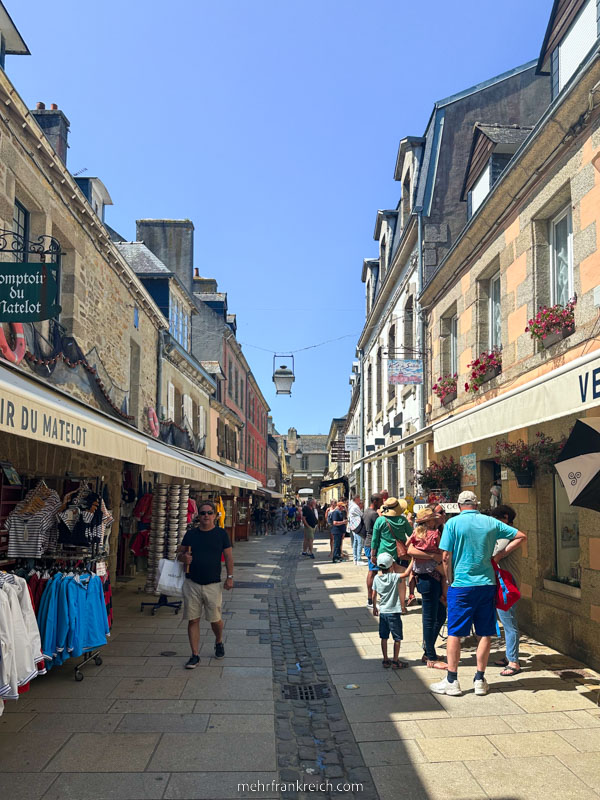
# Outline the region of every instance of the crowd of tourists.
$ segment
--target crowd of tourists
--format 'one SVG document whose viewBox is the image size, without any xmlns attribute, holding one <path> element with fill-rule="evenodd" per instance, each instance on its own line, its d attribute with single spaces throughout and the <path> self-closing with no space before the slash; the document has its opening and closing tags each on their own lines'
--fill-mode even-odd
<svg viewBox="0 0 600 800">
<path fill-rule="evenodd" d="M 329 529 L 330 545 L 329 557 L 335 564 L 347 560 L 367 567 L 366 582 L 367 606 L 378 619 L 384 668 L 401 669 L 408 665 L 398 658 L 403 635 L 402 616 L 420 595 L 423 639 L 423 662 L 427 667 L 445 671 L 444 679 L 430 686 L 432 692 L 449 695 L 463 694 L 457 676 L 462 640 L 474 633 L 478 640 L 474 681 L 474 694 L 485 695 L 490 690 L 485 676 L 493 636 L 500 636 L 498 618 L 504 630 L 506 655 L 498 664 L 504 677 L 517 675 L 521 670 L 519 659 L 519 633 L 517 621 L 519 566 L 517 550 L 527 536 L 514 527 L 516 512 L 506 504 L 481 512 L 476 495 L 470 491 L 462 491 L 458 498 L 459 514 L 448 518 L 442 504 L 431 503 L 410 514 L 406 500 L 391 497 L 384 491 L 372 495 L 365 509 L 361 498 L 332 500 L 328 507 L 320 507 L 313 498 L 302 505 L 301 513 L 304 529 L 302 556 L 314 559 L 314 537 L 322 519 Z M 447 628 L 446 661 L 438 656 L 436 646 L 444 624 Z M 387 645 L 391 634 L 394 652 L 390 659 Z M 350 552 L 343 550 L 347 541 Z"/>
</svg>

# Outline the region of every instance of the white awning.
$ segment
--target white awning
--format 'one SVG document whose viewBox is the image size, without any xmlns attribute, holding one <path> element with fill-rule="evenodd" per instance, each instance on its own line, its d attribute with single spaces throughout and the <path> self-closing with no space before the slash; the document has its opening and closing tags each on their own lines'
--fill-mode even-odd
<svg viewBox="0 0 600 800">
<path fill-rule="evenodd" d="M 244 472 L 207 458 L 195 453 L 190 453 L 189 456 L 195 460 L 213 470 L 215 470 L 224 476 L 228 482 L 228 487 L 237 487 L 251 490 L 255 490 L 261 487 L 261 482 Z"/>
<path fill-rule="evenodd" d="M 226 489 L 230 489 L 232 485 L 221 470 L 219 465 L 206 458 L 206 463 L 200 463 L 196 454 L 173 447 L 155 439 L 147 442 L 146 469 L 149 471 L 180 478 L 194 482 L 203 483 Z"/>
<path fill-rule="evenodd" d="M 565 416 L 578 413 L 600 405 L 600 352 L 596 349 L 523 385 L 434 425 L 434 451 L 439 453 L 449 449 L 490 437 L 499 436 L 516 429 L 528 427 Z"/>
<path fill-rule="evenodd" d="M 225 468 L 211 460 L 166 444 L 98 410 L 89 407 L 66 394 L 18 371 L 0 365 L 0 430 L 39 441 L 139 465 L 151 472 L 227 489 L 240 484 L 227 475 L 227 471 L 241 475 L 248 479 L 243 484 L 260 485 L 244 473 Z"/>
</svg>

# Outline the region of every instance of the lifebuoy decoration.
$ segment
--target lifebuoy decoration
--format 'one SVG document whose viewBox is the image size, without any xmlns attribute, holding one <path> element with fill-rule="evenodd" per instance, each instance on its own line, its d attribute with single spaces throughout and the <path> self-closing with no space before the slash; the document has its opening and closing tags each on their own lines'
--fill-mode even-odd
<svg viewBox="0 0 600 800">
<path fill-rule="evenodd" d="M 160 428 L 158 418 L 154 407 L 149 407 L 147 413 L 148 421 L 151 433 L 155 438 L 158 438 L 160 433 Z"/>
<path fill-rule="evenodd" d="M 4 359 L 14 364 L 19 364 L 22 360 L 26 351 L 26 340 L 22 323 L 10 323 L 11 328 L 14 341 L 14 348 L 9 344 L 1 324 L 0 327 L 0 351 Z"/>
</svg>

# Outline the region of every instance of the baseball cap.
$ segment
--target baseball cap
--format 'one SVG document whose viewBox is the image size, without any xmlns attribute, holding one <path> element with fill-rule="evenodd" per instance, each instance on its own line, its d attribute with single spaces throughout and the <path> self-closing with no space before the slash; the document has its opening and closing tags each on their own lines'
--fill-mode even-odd
<svg viewBox="0 0 600 800">
<path fill-rule="evenodd" d="M 377 560 L 377 565 L 385 569 L 389 569 L 393 564 L 394 560 L 391 554 L 385 552 L 378 555 Z"/>
<path fill-rule="evenodd" d="M 459 494 L 457 502 L 460 505 L 470 504 L 475 505 L 480 505 L 477 496 L 471 491 L 464 491 Z"/>
</svg>

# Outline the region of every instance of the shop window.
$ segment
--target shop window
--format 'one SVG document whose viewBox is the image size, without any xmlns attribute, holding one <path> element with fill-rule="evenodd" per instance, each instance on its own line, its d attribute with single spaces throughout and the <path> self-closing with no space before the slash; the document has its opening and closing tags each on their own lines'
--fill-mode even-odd
<svg viewBox="0 0 600 800">
<path fill-rule="evenodd" d="M 572 221 L 570 208 L 566 208 L 550 222 L 550 238 L 551 300 L 552 304 L 560 304 L 565 306 L 573 294 L 573 264 L 572 241 Z"/>
<path fill-rule="evenodd" d="M 13 214 L 13 232 L 24 240 L 16 240 L 16 246 L 22 248 L 20 252 L 16 252 L 14 257 L 16 262 L 22 262 L 26 260 L 27 256 L 24 251 L 26 248 L 26 243 L 29 239 L 30 215 L 27 209 L 19 202 L 15 199 Z"/>
<path fill-rule="evenodd" d="M 559 478 L 556 474 L 554 477 L 555 533 L 555 577 L 562 581 L 576 582 L 579 586 L 581 575 L 579 535 L 579 511 L 569 504 L 568 496 Z"/>
</svg>

